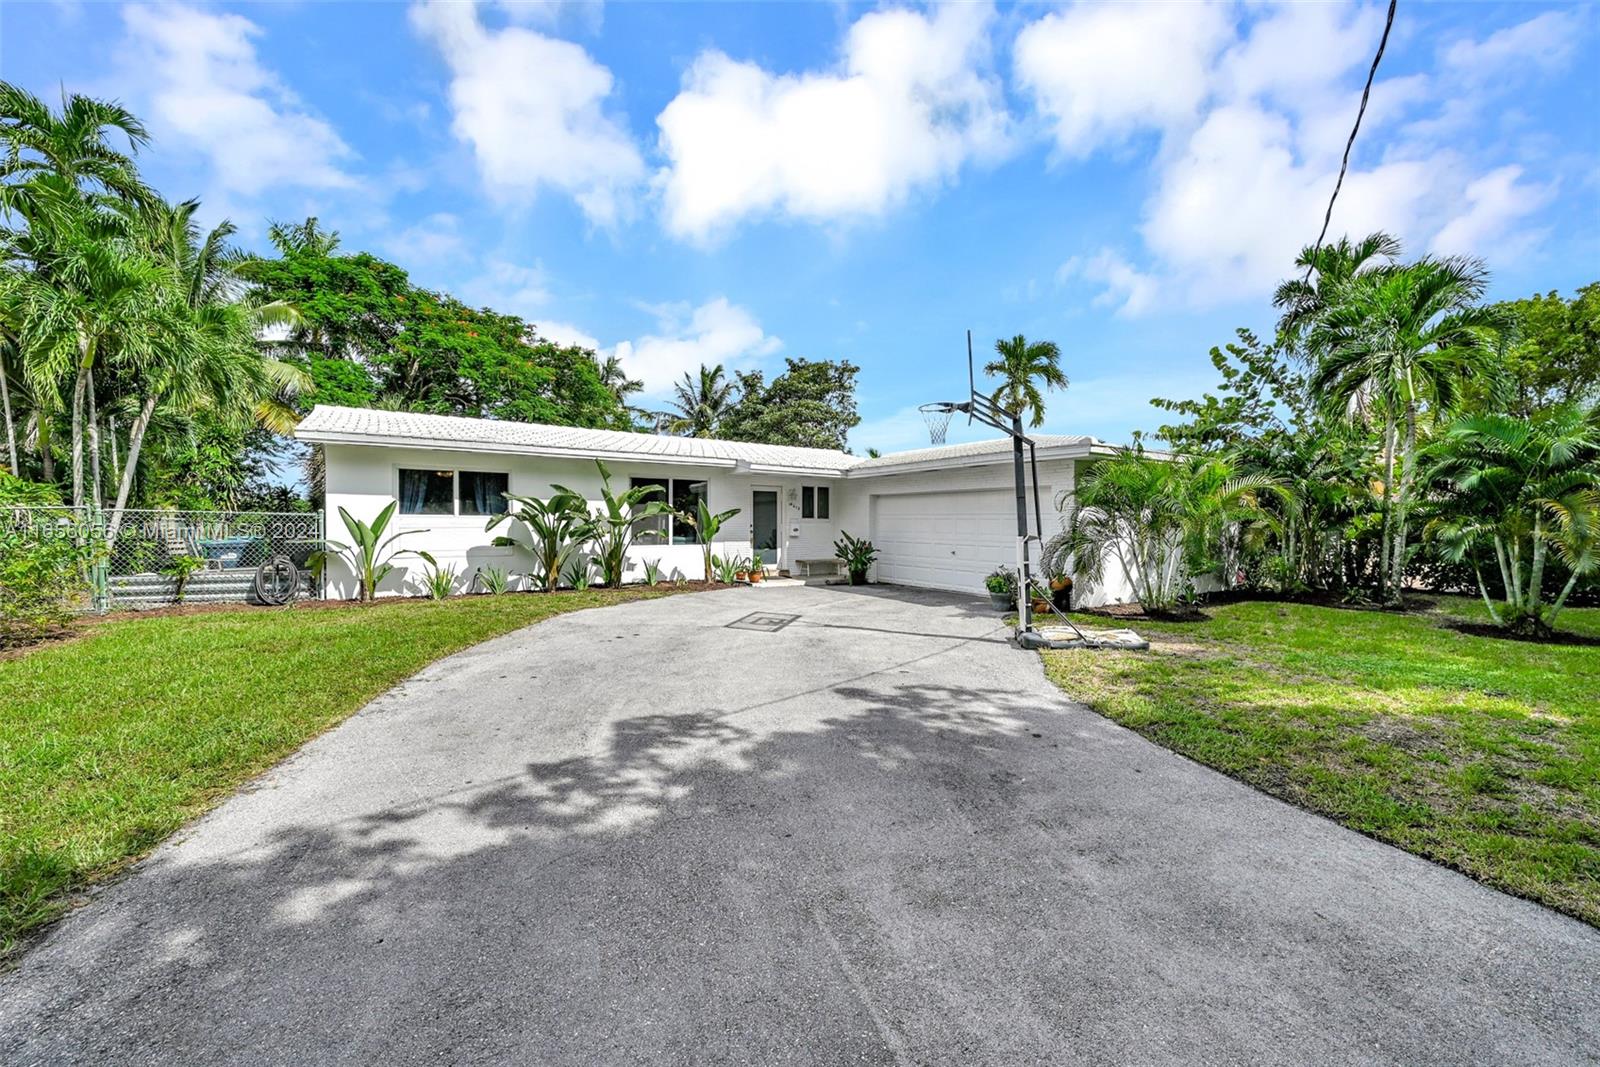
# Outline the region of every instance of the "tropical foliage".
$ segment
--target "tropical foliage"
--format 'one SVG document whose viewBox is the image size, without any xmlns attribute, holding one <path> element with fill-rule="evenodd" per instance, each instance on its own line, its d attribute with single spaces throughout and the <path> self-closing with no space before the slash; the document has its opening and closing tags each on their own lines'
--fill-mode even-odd
<svg viewBox="0 0 1600 1067">
<path fill-rule="evenodd" d="M 589 543 L 603 583 L 614 588 L 623 584 L 628 552 L 636 542 L 659 536 L 659 530 L 640 523 L 656 516 L 670 514 L 672 509 L 664 500 L 652 499 L 660 494 L 660 486 L 644 485 L 619 493 L 612 489 L 610 471 L 603 462 L 595 460 L 601 480 L 599 507 L 587 519 L 575 536 L 581 541 Z M 582 502 L 584 512 L 589 508 L 582 495 L 558 485 L 553 485 L 559 497 Z"/>
<path fill-rule="evenodd" d="M 669 433 L 690 437 L 713 438 L 757 443 L 844 450 L 849 432 L 860 422 L 855 399 L 857 366 L 845 361 L 819 361 L 789 358 L 785 370 L 769 382 L 762 371 L 739 372 L 730 382 L 722 366 L 701 366 L 695 376 L 687 373 L 675 388 L 670 410 L 661 414 L 660 423 Z"/>
<path fill-rule="evenodd" d="M 1182 457 L 1220 459 L 1237 477 L 1260 476 L 1243 514 L 1214 514 L 1206 560 L 1176 549 L 1155 554 L 1160 562 L 1185 554 L 1184 572 L 1212 574 L 1222 588 L 1258 588 L 1288 594 L 1321 593 L 1393 604 L 1417 586 L 1479 593 L 1497 623 L 1543 634 L 1568 602 L 1598 593 L 1594 531 L 1600 520 L 1593 436 L 1600 391 L 1600 283 L 1584 287 L 1569 301 L 1555 294 L 1491 305 L 1480 304 L 1489 279 L 1481 263 L 1458 259 L 1401 260 L 1401 245 L 1386 234 L 1374 234 L 1358 242 L 1344 240 L 1302 253 L 1296 277 L 1277 288 L 1278 330 L 1270 342 L 1242 329 L 1235 343 L 1211 351 L 1221 384 L 1198 400 L 1155 400 L 1156 406 L 1179 417 L 1155 432 Z M 1200 521 L 1187 510 L 1166 518 L 1170 528 Z M 1154 501 L 1149 526 L 1162 528 Z"/>
<path fill-rule="evenodd" d="M 1013 337 L 997 340 L 994 347 L 998 357 L 984 366 L 984 373 L 999 378 L 1001 383 L 991 397 L 994 404 L 1003 410 L 1021 418 L 1031 427 L 1036 428 L 1043 424 L 1045 412 L 1044 390 L 1068 388 L 1068 378 L 1060 367 L 1060 350 L 1053 341 L 1030 341 L 1020 333 Z"/>
<path fill-rule="evenodd" d="M 366 253 L 344 253 L 337 233 L 315 219 L 270 225 L 271 256 L 249 255 L 233 246 L 236 230 L 228 221 L 206 222 L 199 202 L 167 203 L 141 179 L 135 159 L 150 141 L 140 120 L 118 105 L 72 94 L 55 108 L 16 86 L 0 82 L 0 462 L 12 474 L 59 487 L 70 504 L 106 508 L 113 538 L 126 507 L 289 509 L 306 504 L 279 474 L 297 448 L 284 436 L 310 404 L 323 402 L 622 429 L 635 425 L 626 400 L 639 389 L 613 358 L 604 364 L 590 350 L 551 342 L 525 321 L 412 285 L 404 270 Z M 315 493 L 318 464 L 309 456 L 308 482 Z"/>
<path fill-rule="evenodd" d="M 315 574 L 323 574 L 331 558 L 341 559 L 357 579 L 360 600 L 365 603 L 373 603 L 378 586 L 395 568 L 394 560 L 408 551 L 402 550 L 389 551 L 390 546 L 402 537 L 425 532 L 420 530 L 401 530 L 387 537 L 383 536 L 397 509 L 397 502 L 390 502 L 370 524 L 353 516 L 343 507 L 339 508 L 340 517 L 351 539 L 350 544 L 328 539 L 328 549 L 313 553 L 310 562 Z M 423 556 L 431 563 L 433 557 Z"/>
</svg>

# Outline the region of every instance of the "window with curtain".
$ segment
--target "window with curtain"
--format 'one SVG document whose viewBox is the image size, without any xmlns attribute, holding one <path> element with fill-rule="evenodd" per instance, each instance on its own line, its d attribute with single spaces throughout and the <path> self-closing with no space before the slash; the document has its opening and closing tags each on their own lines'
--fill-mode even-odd
<svg viewBox="0 0 1600 1067">
<path fill-rule="evenodd" d="M 694 481 L 674 479 L 671 482 L 671 501 L 675 512 L 692 514 L 696 512 L 698 503 L 707 500 L 707 483 L 703 481 Z M 698 533 L 693 525 L 674 515 L 672 519 L 672 543 L 677 544 L 698 544 Z"/>
<path fill-rule="evenodd" d="M 806 519 L 828 519 L 830 515 L 830 488 L 825 486 L 804 486 L 801 490 L 801 518 Z"/>
<path fill-rule="evenodd" d="M 501 472 L 477 472 L 464 470 L 459 472 L 460 515 L 492 516 L 505 513 L 508 507 L 505 495 L 509 487 L 508 474 Z"/>
<path fill-rule="evenodd" d="M 452 515 L 455 511 L 454 503 L 455 471 L 400 469 L 400 512 L 404 514 L 427 515 Z"/>
</svg>

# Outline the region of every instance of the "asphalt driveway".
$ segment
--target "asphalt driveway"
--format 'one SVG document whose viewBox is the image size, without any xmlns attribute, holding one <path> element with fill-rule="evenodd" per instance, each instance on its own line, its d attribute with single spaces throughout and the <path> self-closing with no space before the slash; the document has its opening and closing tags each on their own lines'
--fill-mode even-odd
<svg viewBox="0 0 1600 1067">
<path fill-rule="evenodd" d="M 1293 809 L 1174 755 L 1064 700 L 979 602 L 876 591 L 773 588 L 676 597 L 564 616 L 443 660 L 303 750 L 57 926 L 0 984 L 0 1063 L 37 1063 L 986 1063 L 1581 1063 L 1600 1055 L 1600 932 Z"/>
</svg>

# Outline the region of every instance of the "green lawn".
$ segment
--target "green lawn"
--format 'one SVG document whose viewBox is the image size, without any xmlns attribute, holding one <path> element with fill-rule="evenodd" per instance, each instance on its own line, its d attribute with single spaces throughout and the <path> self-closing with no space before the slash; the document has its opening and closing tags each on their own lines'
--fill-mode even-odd
<svg viewBox="0 0 1600 1067">
<path fill-rule="evenodd" d="M 73 891 L 113 874 L 247 780 L 436 658 L 559 613 L 672 592 L 666 587 L 513 595 L 276 610 L 254 609 L 91 624 L 85 637 L 0 661 L 0 908 L 0 950 L 10 950 L 20 935 L 59 914 Z"/>
<path fill-rule="evenodd" d="M 1208 608 L 1206 622 L 1134 624 L 1153 644 L 1147 653 L 1062 651 L 1045 652 L 1047 672 L 1068 694 L 1153 740 L 1309 810 L 1600 926 L 1600 647 L 1537 644 L 1474 636 L 1451 628 L 1452 621 L 1486 622 L 1480 602 L 1444 597 L 1433 607 L 1406 615 L 1255 601 Z M 1562 629 L 1600 638 L 1600 609 L 1568 609 L 1562 617 Z"/>
</svg>

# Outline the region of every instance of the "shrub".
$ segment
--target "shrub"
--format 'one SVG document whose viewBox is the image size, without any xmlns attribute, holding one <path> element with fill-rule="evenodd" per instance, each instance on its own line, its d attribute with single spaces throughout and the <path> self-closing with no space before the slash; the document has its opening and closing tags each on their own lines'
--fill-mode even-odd
<svg viewBox="0 0 1600 1067">
<path fill-rule="evenodd" d="M 90 590 L 86 572 L 93 556 L 75 530 L 59 528 L 41 536 L 31 531 L 15 530 L 0 526 L 0 647 L 14 647 L 34 643 L 62 630 L 75 614 L 83 608 Z"/>
</svg>

